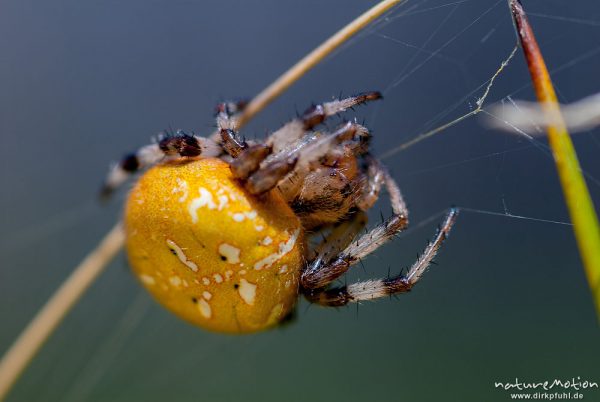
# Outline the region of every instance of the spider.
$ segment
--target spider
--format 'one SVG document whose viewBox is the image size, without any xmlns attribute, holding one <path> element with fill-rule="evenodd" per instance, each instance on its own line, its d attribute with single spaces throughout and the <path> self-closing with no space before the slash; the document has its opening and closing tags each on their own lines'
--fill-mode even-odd
<svg viewBox="0 0 600 402">
<path fill-rule="evenodd" d="M 207 138 L 181 132 L 161 135 L 155 143 L 142 147 L 111 168 L 103 189 L 107 196 L 137 171 L 152 166 L 137 182 L 129 195 L 125 210 L 126 245 L 130 265 L 140 281 L 161 304 L 185 320 L 209 330 L 233 333 L 253 332 L 277 325 L 290 315 L 300 293 L 311 302 L 326 306 L 339 306 L 408 291 L 417 283 L 447 237 L 457 217 L 457 209 L 450 209 L 433 239 L 405 274 L 338 287 L 330 285 L 351 267 L 408 226 L 408 211 L 399 187 L 381 163 L 369 153 L 370 134 L 367 128 L 353 121 L 343 123 L 330 133 L 318 128 L 327 118 L 360 104 L 382 98 L 379 92 L 369 92 L 312 106 L 300 116 L 290 121 L 262 141 L 245 141 L 235 130 L 236 118 L 245 106 L 244 102 L 222 103 L 216 109 L 218 132 Z M 393 215 L 366 233 L 366 213 L 376 202 L 383 186 L 388 190 Z"/>
</svg>

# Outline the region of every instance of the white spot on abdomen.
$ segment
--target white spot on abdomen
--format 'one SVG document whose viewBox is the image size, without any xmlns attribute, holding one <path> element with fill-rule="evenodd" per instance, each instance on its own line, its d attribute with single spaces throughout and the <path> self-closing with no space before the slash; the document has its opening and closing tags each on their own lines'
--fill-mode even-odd
<svg viewBox="0 0 600 402">
<path fill-rule="evenodd" d="M 278 321 L 281 314 L 283 312 L 284 306 L 283 304 L 279 303 L 271 310 L 269 317 L 267 321 L 269 323 L 274 323 Z"/>
<path fill-rule="evenodd" d="M 257 217 L 257 213 L 255 210 L 251 210 L 251 211 L 243 213 L 242 212 L 234 213 L 232 217 L 233 217 L 234 221 L 238 222 L 242 222 L 243 221 L 247 218 L 251 220 L 253 220 Z"/>
<path fill-rule="evenodd" d="M 241 279 L 240 284 L 238 290 L 240 296 L 244 301 L 247 305 L 253 305 L 255 300 L 256 294 L 256 285 L 249 282 L 245 279 Z"/>
<path fill-rule="evenodd" d="M 188 195 L 188 186 L 187 182 L 177 177 L 176 182 L 177 180 L 178 187 L 173 188 L 172 193 L 176 193 L 181 192 L 182 194 L 178 200 L 181 203 L 185 201 Z"/>
<path fill-rule="evenodd" d="M 277 253 L 274 253 L 255 263 L 253 268 L 256 270 L 260 270 L 266 267 L 270 267 L 270 266 L 292 250 L 294 246 L 300 231 L 297 228 L 287 241 L 279 243 L 279 249 Z"/>
<path fill-rule="evenodd" d="M 178 287 L 182 284 L 182 281 L 180 277 L 178 276 L 173 276 L 169 278 L 169 283 L 170 281 L 171 285 Z"/>
<path fill-rule="evenodd" d="M 148 285 L 154 285 L 156 282 L 154 278 L 152 276 L 144 274 L 140 274 L 139 277 L 142 282 Z"/>
<path fill-rule="evenodd" d="M 210 319 L 212 315 L 212 311 L 210 305 L 206 300 L 202 299 L 201 299 L 199 300 L 198 301 L 198 308 L 202 316 L 203 316 L 208 319 L 209 317 Z"/>
<path fill-rule="evenodd" d="M 225 195 L 220 195 L 219 197 L 218 195 L 219 203 L 218 210 L 220 211 L 226 206 L 227 206 L 229 198 Z"/>
<path fill-rule="evenodd" d="M 197 272 L 198 268 L 196 264 L 190 260 L 189 261 L 183 251 L 176 243 L 169 239 L 167 239 L 166 242 L 170 249 L 173 250 L 181 262 L 190 268 L 192 271 Z"/>
<path fill-rule="evenodd" d="M 240 249 L 237 248 L 227 243 L 223 243 L 219 245 L 218 251 L 220 255 L 224 257 L 229 264 L 236 264 L 240 262 L 239 255 L 240 257 Z"/>
<path fill-rule="evenodd" d="M 217 207 L 213 199 L 212 193 L 211 193 L 206 189 L 200 186 L 199 190 L 200 196 L 191 200 L 188 207 L 189 212 L 193 223 L 197 223 L 198 219 L 197 210 L 202 207 L 206 207 L 209 209 L 216 209 Z"/>
</svg>

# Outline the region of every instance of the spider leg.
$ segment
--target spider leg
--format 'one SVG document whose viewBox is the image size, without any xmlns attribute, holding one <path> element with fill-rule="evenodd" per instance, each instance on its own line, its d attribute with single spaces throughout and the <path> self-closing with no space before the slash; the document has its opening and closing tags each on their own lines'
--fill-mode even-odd
<svg viewBox="0 0 600 402">
<path fill-rule="evenodd" d="M 251 194 L 262 194 L 272 189 L 285 177 L 294 169 L 298 161 L 298 157 L 291 157 L 284 160 L 276 160 L 260 168 L 243 182 L 245 187 Z"/>
<path fill-rule="evenodd" d="M 232 158 L 229 162 L 233 176 L 238 179 L 243 180 L 246 188 L 254 194 L 258 194 L 263 193 L 275 187 L 281 178 L 285 177 L 294 167 L 298 159 L 293 157 L 283 159 L 275 160 L 261 168 L 261 162 L 267 158 L 272 152 L 271 146 L 264 144 L 256 144 L 250 145 L 240 138 L 235 129 L 235 121 L 234 116 L 223 111 L 217 113 L 217 124 L 221 138 L 220 143 L 223 150 Z"/>
<path fill-rule="evenodd" d="M 245 99 L 240 99 L 235 101 L 228 101 L 219 103 L 215 108 L 215 116 L 219 116 L 219 115 L 223 114 L 229 117 L 229 118 L 238 116 L 246 107 L 249 101 Z"/>
<path fill-rule="evenodd" d="M 111 167 L 103 185 L 101 192 L 101 197 L 108 197 L 121 185 L 130 177 L 137 172 L 160 162 L 169 157 L 213 157 L 217 156 L 222 152 L 220 146 L 209 139 L 188 134 L 179 129 L 174 135 L 161 134 L 157 143 L 147 145 L 142 147 L 138 150 L 125 156 L 122 160 Z"/>
<path fill-rule="evenodd" d="M 235 178 L 244 180 L 248 178 L 250 175 L 258 170 L 262 161 L 273 151 L 268 145 L 262 144 L 253 144 L 255 145 L 250 145 L 243 149 L 243 152 L 240 152 L 237 157 L 230 162 L 230 165 L 232 173 Z"/>
<path fill-rule="evenodd" d="M 227 154 L 233 158 L 237 158 L 248 145 L 238 134 L 236 130 L 236 118 L 246 105 L 246 102 L 243 101 L 239 103 L 231 102 L 227 102 L 219 104 L 216 109 L 216 119 L 219 136 L 221 138 L 213 138 L 213 140 L 220 142 L 223 149 Z"/>
<path fill-rule="evenodd" d="M 235 125 L 234 116 L 222 111 L 217 114 L 217 123 L 221 138 L 220 143 L 225 152 L 232 158 L 229 162 L 232 173 L 234 177 L 244 181 L 245 187 L 255 194 L 262 193 L 274 187 L 280 179 L 289 173 L 296 163 L 296 159 L 292 158 L 285 160 L 279 160 L 266 166 L 259 171 L 261 162 L 272 152 L 272 148 L 265 144 L 256 144 L 250 145 L 240 138 L 234 129 Z M 262 191 L 256 188 L 257 183 L 267 190 Z"/>
<path fill-rule="evenodd" d="M 318 164 L 321 159 L 330 153 L 342 143 L 359 138 L 359 140 L 368 135 L 367 129 L 357 123 L 347 122 L 332 133 L 309 133 L 295 143 L 288 149 L 268 155 L 260 164 L 257 170 L 246 178 L 245 185 L 246 189 L 254 194 L 260 194 L 270 190 L 280 183 L 284 178 L 293 171 L 296 176 L 305 177 L 314 164 Z M 244 152 L 239 157 L 244 158 Z"/>
<path fill-rule="evenodd" d="M 223 148 L 233 159 L 230 163 L 234 177 L 245 181 L 245 186 L 252 194 L 261 194 L 273 188 L 293 170 L 302 170 L 307 171 L 310 163 L 314 163 L 342 142 L 352 139 L 357 133 L 361 140 L 357 142 L 363 148 L 369 136 L 365 128 L 355 123 L 348 123 L 340 129 L 330 135 L 319 135 L 307 132 L 322 122 L 328 117 L 341 112 L 356 105 L 381 98 L 381 94 L 376 91 L 313 106 L 306 111 L 302 116 L 291 121 L 271 135 L 264 144 L 250 146 L 240 139 L 235 131 L 235 116 L 220 110 L 217 115 L 217 123 L 221 137 L 220 141 Z"/>
<path fill-rule="evenodd" d="M 327 118 L 342 112 L 357 105 L 370 101 L 381 99 L 382 95 L 378 92 L 367 92 L 343 99 L 340 99 L 311 106 L 301 116 L 290 121 L 269 136 L 266 143 L 270 145 L 275 153 L 279 152 L 297 141 L 309 131 L 326 120 Z"/>
<path fill-rule="evenodd" d="M 317 244 L 311 252 L 310 260 L 314 261 L 318 259 L 322 261 L 330 261 L 350 244 L 356 236 L 359 233 L 364 229 L 367 223 L 367 216 L 365 212 L 361 211 L 357 211 L 347 219 L 336 224 L 327 226 L 320 231 L 331 229 L 327 236 L 323 236 L 322 240 Z"/>
<path fill-rule="evenodd" d="M 367 170 L 367 175 L 368 179 L 363 190 L 362 197 L 355 202 L 359 208 L 364 211 L 367 211 L 372 208 L 378 199 L 381 188 L 387 181 L 389 183 L 388 190 L 390 194 L 391 204 L 394 209 L 395 213 L 402 213 L 406 216 L 409 214 L 401 195 L 399 188 L 393 179 L 390 177 L 377 160 L 369 156 L 367 160 L 368 165 Z"/>
<path fill-rule="evenodd" d="M 398 293 L 409 292 L 421 277 L 436 255 L 443 242 L 447 237 L 456 219 L 458 212 L 457 208 L 452 208 L 446 216 L 433 240 L 428 244 L 423 253 L 411 267 L 406 274 L 387 278 L 372 280 L 351 284 L 347 286 L 329 289 L 325 289 L 305 290 L 306 297 L 312 302 L 326 306 L 342 306 L 351 302 L 358 302 L 364 300 L 371 300 Z"/>
<path fill-rule="evenodd" d="M 356 203 L 365 211 L 370 208 L 375 201 L 382 184 L 385 184 L 389 194 L 393 215 L 370 231 L 354 241 L 339 253 L 335 259 L 328 261 L 321 259 L 316 259 L 310 263 L 306 270 L 302 273 L 301 280 L 302 286 L 307 289 L 315 289 L 324 287 L 345 273 L 354 264 L 374 251 L 389 240 L 396 234 L 406 228 L 408 224 L 408 211 L 398 185 L 375 158 L 367 157 L 369 181 L 368 179 L 363 199 Z"/>
<path fill-rule="evenodd" d="M 236 158 L 249 146 L 246 142 L 240 138 L 234 130 L 226 128 L 220 128 L 221 142 L 222 147 L 232 158 Z"/>
</svg>

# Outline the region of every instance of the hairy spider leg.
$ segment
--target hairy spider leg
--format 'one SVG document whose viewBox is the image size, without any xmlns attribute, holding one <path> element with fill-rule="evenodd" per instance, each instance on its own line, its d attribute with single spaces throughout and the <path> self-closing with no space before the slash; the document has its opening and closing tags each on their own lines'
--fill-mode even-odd
<svg viewBox="0 0 600 402">
<path fill-rule="evenodd" d="M 351 302 L 357 302 L 365 300 L 371 300 L 399 293 L 409 292 L 421 277 L 436 255 L 445 239 L 446 239 L 458 215 L 458 209 L 452 208 L 445 217 L 434 238 L 427 246 L 422 254 L 411 267 L 406 274 L 402 274 L 391 277 L 354 283 L 346 286 L 329 289 L 309 289 L 304 291 L 305 295 L 309 301 L 322 305 L 335 307 L 345 305 Z"/>
<path fill-rule="evenodd" d="M 322 123 L 328 118 L 343 112 L 352 107 L 371 101 L 382 99 L 381 93 L 376 91 L 363 93 L 347 98 L 334 100 L 330 102 L 314 105 L 309 108 L 300 116 L 288 122 L 269 136 L 267 140 L 267 144 L 273 146 L 273 152 L 276 153 L 293 144 L 305 135 L 307 131 L 311 130 L 316 126 Z"/>
<path fill-rule="evenodd" d="M 262 194 L 276 186 L 289 175 L 305 177 L 311 169 L 313 165 L 318 163 L 322 158 L 326 156 L 342 143 L 360 143 L 363 137 L 368 135 L 367 129 L 356 123 L 349 122 L 344 124 L 332 133 L 308 133 L 289 148 L 282 150 L 278 153 L 271 153 L 260 162 L 257 169 L 246 177 L 244 185 L 252 194 Z M 233 163 L 234 175 L 239 176 L 237 166 Z M 238 159 L 246 159 L 246 154 L 242 153 Z"/>
<path fill-rule="evenodd" d="M 233 127 L 235 126 L 235 116 L 220 112 L 217 116 L 217 123 L 223 147 L 230 156 L 237 159 L 232 167 L 235 176 L 240 179 L 246 179 L 259 168 L 260 163 L 272 153 L 279 154 L 283 151 L 290 153 L 294 151 L 294 145 L 298 144 L 314 127 L 323 122 L 328 118 L 355 106 L 382 98 L 379 92 L 374 91 L 359 94 L 354 96 L 311 106 L 300 116 L 286 123 L 267 138 L 265 144 L 255 146 L 260 148 L 255 148 L 248 152 L 241 152 L 247 148 L 247 144 L 241 142 Z M 291 170 L 292 159 L 288 158 L 288 163 L 279 162 L 276 166 L 278 171 L 283 172 L 282 166 L 287 165 Z"/>
<path fill-rule="evenodd" d="M 354 264 L 374 251 L 408 226 L 408 209 L 397 184 L 382 165 L 374 158 L 368 156 L 368 178 L 362 205 L 365 211 L 374 203 L 382 185 L 385 184 L 388 192 L 393 215 L 356 240 L 349 243 L 345 249 L 340 249 L 333 260 L 328 260 L 320 256 L 310 263 L 301 276 L 301 285 L 306 289 L 316 289 L 324 287 L 345 273 Z"/>
</svg>

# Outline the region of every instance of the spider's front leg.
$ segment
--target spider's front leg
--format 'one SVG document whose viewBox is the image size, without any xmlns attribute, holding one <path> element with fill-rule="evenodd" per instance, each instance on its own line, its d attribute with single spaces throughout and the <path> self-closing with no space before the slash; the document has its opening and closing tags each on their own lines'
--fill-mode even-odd
<svg viewBox="0 0 600 402">
<path fill-rule="evenodd" d="M 381 92 L 373 91 L 375 92 L 367 92 L 346 98 L 338 99 L 320 104 L 314 105 L 309 108 L 300 116 L 290 121 L 269 136 L 267 144 L 272 147 L 274 152 L 279 152 L 293 144 L 309 131 L 329 118 L 356 106 L 371 101 L 382 99 Z"/>
<path fill-rule="evenodd" d="M 142 147 L 138 150 L 125 156 L 121 161 L 111 167 L 108 175 L 103 185 L 101 192 L 101 196 L 105 198 L 109 196 L 121 185 L 134 174 L 139 171 L 154 165 L 162 161 L 167 157 L 214 157 L 219 155 L 222 151 L 221 147 L 210 139 L 188 134 L 179 129 L 175 134 L 161 134 L 157 142 Z"/>
<path fill-rule="evenodd" d="M 219 140 L 224 150 L 233 158 L 230 163 L 234 177 L 244 181 L 247 189 L 254 194 L 260 194 L 270 190 L 274 187 L 293 170 L 306 169 L 308 164 L 313 162 L 330 151 L 332 147 L 356 135 L 367 137 L 368 133 L 365 128 L 354 123 L 349 123 L 343 126 L 335 132 L 325 136 L 311 135 L 310 130 L 322 123 L 328 118 L 355 106 L 383 98 L 379 92 L 367 92 L 346 98 L 315 105 L 306 110 L 303 114 L 287 123 L 268 137 L 265 143 L 250 145 L 241 140 L 235 131 L 236 121 L 235 116 L 221 111 L 217 113 L 218 136 L 215 141 Z"/>
<path fill-rule="evenodd" d="M 290 176 L 306 177 L 312 166 L 342 143 L 352 141 L 359 146 L 364 137 L 368 137 L 368 130 L 357 123 L 347 122 L 331 133 L 308 133 L 288 148 L 275 153 L 273 147 L 269 143 L 261 144 L 238 146 L 234 140 L 235 133 L 227 129 L 221 129 L 222 144 L 224 149 L 235 148 L 234 153 L 229 152 L 233 159 L 230 163 L 234 177 L 244 181 L 245 188 L 253 194 L 262 194 L 280 184 L 283 179 L 287 177 L 293 180 Z"/>
<path fill-rule="evenodd" d="M 220 145 L 230 158 L 229 162 L 232 173 L 235 178 L 242 180 L 247 190 L 254 194 L 261 194 L 275 187 L 281 179 L 287 175 L 295 166 L 297 161 L 297 157 L 280 158 L 269 163 L 262 163 L 272 152 L 272 148 L 270 145 L 261 143 L 257 144 L 249 144 L 239 136 L 237 132 L 231 128 L 235 125 L 232 121 L 231 117 L 223 113 L 219 113 L 217 120 L 220 137 Z"/>
</svg>

